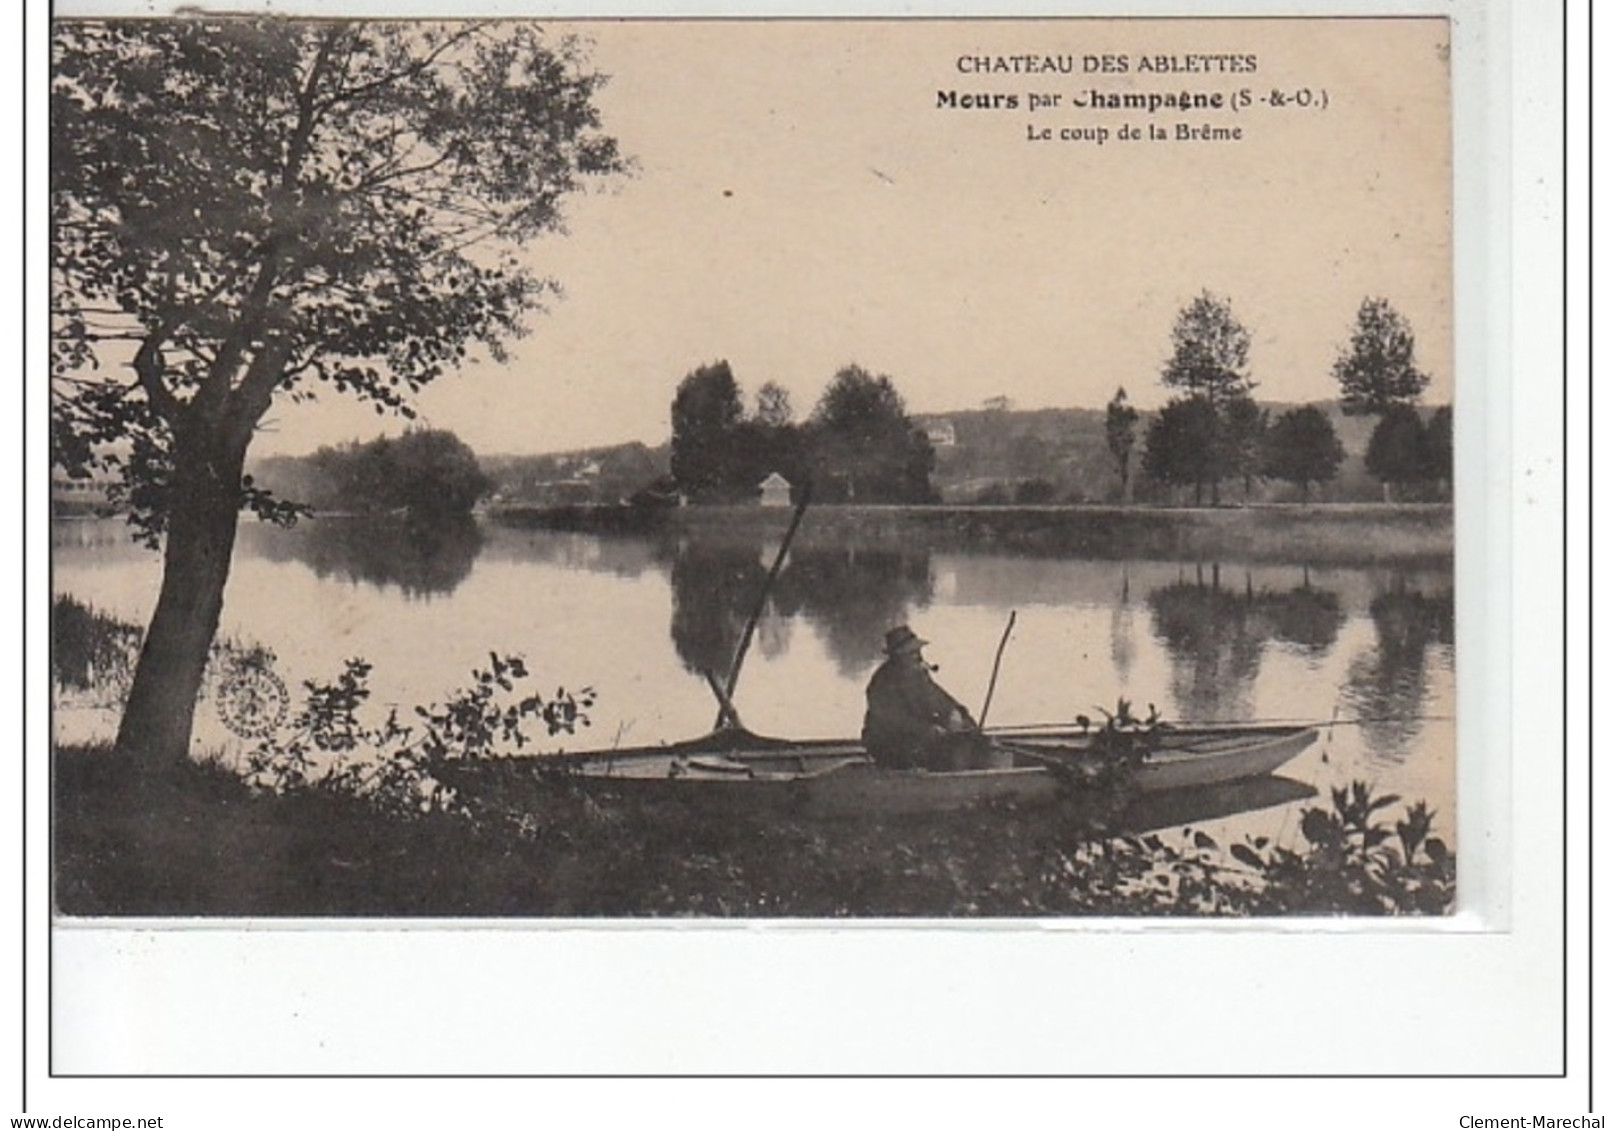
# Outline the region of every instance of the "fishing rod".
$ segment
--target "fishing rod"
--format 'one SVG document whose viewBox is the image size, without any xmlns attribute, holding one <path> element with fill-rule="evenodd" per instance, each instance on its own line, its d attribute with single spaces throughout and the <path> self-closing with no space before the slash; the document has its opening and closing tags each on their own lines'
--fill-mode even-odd
<svg viewBox="0 0 1615 1131">
<path fill-rule="evenodd" d="M 1371 716 L 1324 720 L 1302 717 L 1280 718 L 1198 720 L 1167 720 L 1165 725 L 1183 727 L 1218 727 L 1279 726 L 1284 725 L 1326 728 L 1399 722 L 1456 721 L 1456 715 L 1444 715 L 1420 714 L 1413 715 Z M 1000 732 L 1034 732 L 1055 729 L 1068 729 L 1070 724 L 1065 723 L 1004 724 L 993 729 Z"/>
<path fill-rule="evenodd" d="M 977 730 L 984 729 L 999 675 L 1000 667 L 1004 652 L 1016 620 L 1016 610 L 1011 610 L 1008 620 L 998 645 L 984 702 L 978 718 Z"/>
</svg>

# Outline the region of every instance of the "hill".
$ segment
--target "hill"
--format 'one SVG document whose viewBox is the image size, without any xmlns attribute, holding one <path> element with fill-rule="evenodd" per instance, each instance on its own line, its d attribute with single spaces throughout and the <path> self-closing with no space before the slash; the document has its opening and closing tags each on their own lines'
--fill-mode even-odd
<svg viewBox="0 0 1615 1131">
<path fill-rule="evenodd" d="M 932 480 L 945 502 L 1010 502 L 1018 497 L 1029 502 L 1113 502 L 1119 497 L 1119 485 L 1113 460 L 1106 445 L 1103 409 L 1065 408 L 1018 410 L 984 408 L 956 412 L 916 414 L 914 420 L 930 434 L 938 460 Z M 1312 495 L 1317 501 L 1374 501 L 1381 498 L 1380 485 L 1367 473 L 1363 460 L 1376 421 L 1371 417 L 1347 417 L 1335 401 L 1313 402 L 1330 419 L 1348 456 L 1337 479 Z M 1252 501 L 1287 501 L 1300 495 L 1286 483 L 1257 483 L 1252 490 Z M 1137 471 L 1136 500 L 1168 501 L 1173 497 L 1166 488 Z M 1141 412 L 1133 461 L 1138 466 L 1153 412 Z M 1298 404 L 1258 402 L 1274 418 Z M 1422 410 L 1427 417 L 1433 406 Z"/>
<path fill-rule="evenodd" d="M 930 435 L 937 460 L 931 481 L 945 503 L 1065 502 L 1098 503 L 1118 501 L 1119 483 L 1105 437 L 1105 412 L 1101 409 L 1075 408 L 1010 409 L 982 408 L 951 412 L 916 413 L 912 419 Z M 532 455 L 478 455 L 479 466 L 493 484 L 490 501 L 504 506 L 547 506 L 620 502 L 668 477 L 670 445 L 625 444 Z M 1365 470 L 1363 458 L 1376 421 L 1370 417 L 1347 417 L 1335 401 L 1314 402 L 1331 421 L 1348 455 L 1337 480 L 1313 492 L 1314 501 L 1378 501 L 1381 487 Z M 309 457 L 267 457 L 248 468 L 258 481 L 286 499 L 319 498 L 318 473 Z M 1136 470 L 1135 499 L 1140 502 L 1176 501 L 1171 491 Z M 1289 501 L 1300 497 L 1296 490 L 1285 483 L 1256 483 L 1251 501 Z M 1143 443 L 1154 413 L 1142 412 L 1137 430 L 1134 467 L 1141 463 Z M 1299 405 L 1259 402 L 1272 418 Z M 1236 488 L 1224 501 L 1242 501 Z"/>
<path fill-rule="evenodd" d="M 491 499 L 496 505 L 528 505 L 539 506 L 590 503 L 614 503 L 625 500 L 668 474 L 669 449 L 666 444 L 652 448 L 638 441 L 627 444 L 536 455 L 492 455 L 478 458 L 484 472 L 495 483 Z"/>
</svg>

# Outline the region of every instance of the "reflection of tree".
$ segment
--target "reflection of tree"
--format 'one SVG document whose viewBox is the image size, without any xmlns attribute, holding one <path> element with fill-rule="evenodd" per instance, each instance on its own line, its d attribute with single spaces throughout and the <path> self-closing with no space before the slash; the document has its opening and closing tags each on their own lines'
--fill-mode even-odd
<svg viewBox="0 0 1615 1131">
<path fill-rule="evenodd" d="M 1260 665 L 1264 644 L 1270 639 L 1296 646 L 1309 656 L 1320 657 L 1333 647 L 1346 618 L 1337 594 L 1313 586 L 1304 576 L 1302 586 L 1286 591 L 1255 590 L 1248 572 L 1242 592 L 1222 588 L 1220 567 L 1213 565 L 1208 584 L 1204 571 L 1197 565 L 1195 582 L 1182 581 L 1151 593 L 1149 599 L 1156 633 L 1166 646 L 1173 663 L 1173 693 L 1182 717 L 1210 719 L 1250 717 L 1249 695 Z"/>
<path fill-rule="evenodd" d="M 680 539 L 671 549 L 670 579 L 672 588 L 671 635 L 681 661 L 690 672 L 709 672 L 721 678 L 727 673 L 746 623 L 760 595 L 768 571 L 759 563 L 757 547 L 744 545 L 715 545 L 695 539 Z"/>
<path fill-rule="evenodd" d="M 791 638 L 791 620 L 780 613 L 772 600 L 760 619 L 756 632 L 755 646 L 763 657 L 772 660 L 785 655 L 789 650 Z"/>
<path fill-rule="evenodd" d="M 801 616 L 816 626 L 843 675 L 854 676 L 880 658 L 884 630 L 905 619 L 911 606 L 928 602 L 931 595 L 929 553 L 893 550 L 793 547 L 760 617 L 753 646 L 768 658 L 788 651 L 792 619 Z M 728 539 L 722 544 L 692 538 L 668 544 L 673 608 L 670 631 L 681 660 L 690 671 L 727 672 L 744 627 L 761 594 L 774 551 L 759 534 L 757 540 Z"/>
<path fill-rule="evenodd" d="M 1119 600 L 1113 605 L 1110 626 L 1110 650 L 1114 670 L 1122 686 L 1128 684 L 1136 652 L 1133 636 L 1133 608 L 1130 598 L 1129 582 L 1125 570 Z"/>
<path fill-rule="evenodd" d="M 1172 661 L 1172 690 L 1179 716 L 1192 719 L 1209 719 L 1249 717 L 1249 696 L 1259 667 L 1265 634 L 1258 600 L 1249 592 L 1241 594 L 1222 588 L 1214 566 L 1211 583 L 1182 581 L 1151 592 L 1148 598 L 1156 634 L 1166 647 Z"/>
<path fill-rule="evenodd" d="M 1332 592 L 1304 585 L 1286 592 L 1263 594 L 1258 601 L 1275 639 L 1298 646 L 1308 655 L 1319 658 L 1334 646 L 1345 619 L 1338 596 Z"/>
<path fill-rule="evenodd" d="M 1358 655 L 1349 666 L 1345 699 L 1357 717 L 1365 719 L 1362 728 L 1369 754 L 1377 760 L 1400 762 L 1406 758 L 1423 725 L 1420 716 L 1427 700 L 1426 657 L 1430 644 L 1452 644 L 1454 628 L 1452 591 L 1448 590 L 1427 597 L 1423 592 L 1405 588 L 1405 582 L 1399 579 L 1393 591 L 1375 597 L 1369 606 L 1378 642 L 1374 650 Z"/>
<path fill-rule="evenodd" d="M 264 531 L 272 536 L 256 539 L 255 551 L 270 561 L 303 561 L 321 578 L 335 576 L 380 587 L 397 586 L 408 598 L 450 594 L 468 576 L 484 542 L 475 520 L 467 516 L 428 523 L 391 518 L 336 518 L 304 520 L 289 532 Z"/>
<path fill-rule="evenodd" d="M 927 550 L 837 548 L 794 551 L 788 568 L 781 574 L 776 595 L 777 609 L 788 616 L 799 612 L 817 627 L 842 675 L 853 678 L 881 658 L 884 630 L 908 620 L 910 608 L 928 605 L 932 596 L 930 556 Z"/>
</svg>

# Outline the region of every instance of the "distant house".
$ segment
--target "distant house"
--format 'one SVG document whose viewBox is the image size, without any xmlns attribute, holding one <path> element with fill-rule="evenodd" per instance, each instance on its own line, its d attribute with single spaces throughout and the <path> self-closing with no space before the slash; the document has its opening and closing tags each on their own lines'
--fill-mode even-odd
<svg viewBox="0 0 1615 1131">
<path fill-rule="evenodd" d="M 936 448 L 956 446 L 957 440 L 953 421 L 943 418 L 926 422 L 924 426 L 925 433 L 931 445 Z"/>
<path fill-rule="evenodd" d="M 759 505 L 766 507 L 787 507 L 791 505 L 791 483 L 777 472 L 773 472 L 757 486 L 760 492 Z"/>
</svg>

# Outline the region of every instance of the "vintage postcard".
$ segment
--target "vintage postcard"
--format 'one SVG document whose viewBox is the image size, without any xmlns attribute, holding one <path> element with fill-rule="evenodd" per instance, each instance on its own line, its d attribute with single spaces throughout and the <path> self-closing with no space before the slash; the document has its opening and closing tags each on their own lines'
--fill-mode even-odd
<svg viewBox="0 0 1615 1131">
<path fill-rule="evenodd" d="M 680 916 L 789 920 L 1448 915 L 1459 905 L 1452 408 L 1466 393 L 1454 351 L 1451 29 L 1446 19 L 316 21 L 199 17 L 56 22 L 51 35 L 53 905 L 63 918 L 641 919 Z"/>
</svg>

